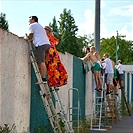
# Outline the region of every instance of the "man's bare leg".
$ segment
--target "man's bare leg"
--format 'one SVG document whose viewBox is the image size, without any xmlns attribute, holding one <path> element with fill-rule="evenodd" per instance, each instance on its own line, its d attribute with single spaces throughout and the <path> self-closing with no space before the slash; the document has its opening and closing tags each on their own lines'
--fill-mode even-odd
<svg viewBox="0 0 133 133">
<path fill-rule="evenodd" d="M 120 88 L 124 87 L 124 83 L 123 80 L 120 80 L 119 82 Z"/>
<path fill-rule="evenodd" d="M 99 89 L 102 89 L 102 83 L 101 72 L 99 70 L 98 75 L 98 79 L 99 85 Z"/>
<path fill-rule="evenodd" d="M 94 71 L 96 70 L 93 71 L 96 83 L 96 90 L 99 90 L 100 89 L 99 82 L 99 76 L 98 78 L 99 74 L 98 76 L 98 71 Z"/>
<path fill-rule="evenodd" d="M 42 78 L 46 78 L 46 74 L 47 70 L 46 67 L 45 62 L 42 62 L 40 65 L 40 70 L 41 76 Z"/>
<path fill-rule="evenodd" d="M 119 93 L 118 90 L 118 86 L 114 86 L 114 90 L 116 95 L 120 94 Z"/>
</svg>

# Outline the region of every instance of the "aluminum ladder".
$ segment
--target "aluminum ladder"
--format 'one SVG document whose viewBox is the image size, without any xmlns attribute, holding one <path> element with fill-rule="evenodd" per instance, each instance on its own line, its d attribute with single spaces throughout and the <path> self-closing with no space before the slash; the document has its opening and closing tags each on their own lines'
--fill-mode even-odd
<svg viewBox="0 0 133 133">
<path fill-rule="evenodd" d="M 94 91 L 92 103 L 92 112 L 91 117 L 90 130 L 93 131 L 105 131 L 106 133 L 107 129 L 108 128 L 112 128 L 112 126 L 108 126 L 109 124 L 108 125 L 107 114 L 107 107 L 105 93 L 105 75 L 103 72 L 102 81 L 102 90 L 99 95 L 98 93 L 95 89 Z"/>
<path fill-rule="evenodd" d="M 61 127 L 60 125 L 60 121 L 59 114 L 58 116 L 54 105 L 54 104 L 52 100 L 52 96 L 51 94 L 47 83 L 44 84 L 42 80 L 38 66 L 34 53 L 34 46 L 32 42 L 28 40 L 29 45 L 30 49 L 30 56 L 31 62 L 33 66 L 37 79 L 39 83 L 40 89 L 40 93 L 43 103 L 51 125 L 54 132 L 55 133 L 62 133 Z M 72 128 L 69 125 L 64 127 L 67 127 L 66 132 L 69 133 L 73 133 L 73 132 Z M 69 124 L 68 123 L 68 122 L 66 119 L 65 125 Z M 58 101 L 60 101 L 59 99 Z M 59 95 L 58 96 L 59 98 Z M 56 99 L 57 101 L 57 98 Z"/>
<path fill-rule="evenodd" d="M 67 113 L 69 117 L 68 117 L 70 122 L 71 122 L 73 129 L 78 133 L 79 133 L 79 131 L 81 127 L 81 112 L 80 105 L 79 90 L 76 88 L 70 88 L 68 91 L 68 102 Z M 77 97 L 77 104 L 76 102 L 77 106 L 73 107 L 73 103 L 70 101 L 74 101 L 70 98 L 72 93 L 73 96 L 74 91 Z"/>
<path fill-rule="evenodd" d="M 60 119 L 61 119 L 65 126 L 65 128 L 67 131 L 67 133 L 74 133 L 74 132 L 69 120 L 68 119 L 67 114 L 64 109 L 64 106 L 60 97 L 58 90 L 54 89 L 54 87 L 52 87 L 50 88 L 53 93 L 55 100 L 59 109 L 59 112 L 57 114 Z"/>
</svg>

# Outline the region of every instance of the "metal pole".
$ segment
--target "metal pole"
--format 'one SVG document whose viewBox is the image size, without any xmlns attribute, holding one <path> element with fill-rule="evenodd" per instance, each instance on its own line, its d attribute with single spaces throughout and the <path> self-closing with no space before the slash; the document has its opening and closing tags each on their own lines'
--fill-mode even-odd
<svg viewBox="0 0 133 133">
<path fill-rule="evenodd" d="M 117 32 L 116 41 L 116 63 L 117 65 L 118 57 L 118 31 L 115 32 Z"/>
<path fill-rule="evenodd" d="M 97 52 L 100 53 L 100 0 L 95 0 L 95 27 L 94 36 L 95 34 L 94 44 Z"/>
</svg>

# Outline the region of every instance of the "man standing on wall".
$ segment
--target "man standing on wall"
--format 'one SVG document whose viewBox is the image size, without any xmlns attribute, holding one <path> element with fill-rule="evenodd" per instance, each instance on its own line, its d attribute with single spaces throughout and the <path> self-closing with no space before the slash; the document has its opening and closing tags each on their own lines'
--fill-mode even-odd
<svg viewBox="0 0 133 133">
<path fill-rule="evenodd" d="M 33 40 L 34 46 L 35 44 L 36 52 L 36 57 L 40 72 L 43 82 L 43 83 L 47 83 L 46 76 L 47 71 L 45 63 L 45 56 L 50 47 L 50 43 L 46 34 L 46 32 L 42 26 L 38 23 L 38 18 L 35 16 L 30 16 L 29 19 L 29 34 L 28 39 Z"/>
</svg>

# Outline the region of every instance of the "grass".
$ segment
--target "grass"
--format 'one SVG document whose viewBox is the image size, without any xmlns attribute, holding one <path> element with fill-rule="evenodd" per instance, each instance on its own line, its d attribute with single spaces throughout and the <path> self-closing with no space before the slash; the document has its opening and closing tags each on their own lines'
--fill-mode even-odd
<svg viewBox="0 0 133 133">
<path fill-rule="evenodd" d="M 9 124 L 4 124 L 3 128 L 1 125 L 0 128 L 0 133 L 16 133 L 16 127 L 14 123 L 10 128 Z"/>
</svg>

